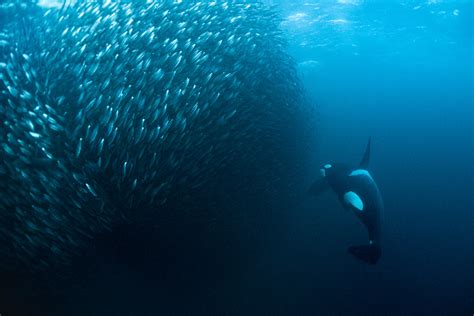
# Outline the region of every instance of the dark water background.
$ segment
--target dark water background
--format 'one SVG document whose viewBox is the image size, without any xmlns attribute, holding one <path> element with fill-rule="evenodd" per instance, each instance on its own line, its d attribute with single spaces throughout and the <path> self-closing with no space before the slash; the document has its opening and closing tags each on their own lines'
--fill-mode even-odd
<svg viewBox="0 0 474 316">
<path fill-rule="evenodd" d="M 313 255 L 307 255 L 305 261 L 312 261 L 313 272 L 309 266 L 305 271 L 312 276 L 322 273 L 332 277 L 319 282 L 314 279 L 313 302 L 324 296 L 324 302 L 337 301 L 335 312 L 370 314 L 471 314 L 474 303 L 474 258 L 472 246 L 474 240 L 473 185 L 473 30 L 472 1 L 344 1 L 338 3 L 322 2 L 316 7 L 296 5 L 286 7 L 293 20 L 286 25 L 293 36 L 293 53 L 300 63 L 306 88 L 320 106 L 322 127 L 319 159 L 338 159 L 350 162 L 358 160 L 368 135 L 373 136 L 372 171 L 384 195 L 385 204 L 384 239 L 384 254 L 377 268 L 365 267 L 348 259 L 334 257 L 316 261 Z M 320 248 L 345 244 L 354 237 L 357 223 L 349 222 L 339 207 L 335 206 L 319 218 L 332 229 L 313 243 Z M 315 217 L 308 205 L 308 218 Z M 346 22 L 331 22 L 343 18 Z M 328 241 L 325 247 L 321 239 Z"/>
<path fill-rule="evenodd" d="M 226 208 L 225 217 L 212 220 L 195 216 L 185 221 L 170 216 L 154 226 L 140 225 L 121 228 L 111 235 L 101 236 L 77 268 L 80 276 L 52 295 L 33 294 L 25 310 L 36 315 L 172 315 L 176 314 L 331 315 L 471 315 L 474 311 L 474 266 L 473 69 L 473 14 L 471 1 L 350 1 L 276 2 L 285 20 L 282 26 L 288 35 L 290 51 L 298 63 L 306 90 L 317 110 L 318 124 L 313 127 L 319 142 L 311 152 L 313 163 L 275 176 L 289 179 L 300 178 L 300 185 L 285 194 L 257 196 L 241 185 L 252 178 L 252 168 L 247 173 L 224 178 L 219 192 L 200 192 L 199 215 L 206 212 L 204 205 L 217 205 Z M 383 254 L 378 266 L 367 266 L 347 254 L 346 246 L 365 241 L 366 231 L 354 217 L 343 210 L 334 196 L 329 193 L 317 198 L 307 197 L 305 190 L 324 161 L 358 162 L 369 134 L 373 139 L 371 171 L 383 194 L 385 203 Z M 282 147 L 292 148 L 299 142 L 290 135 Z M 286 160 L 299 164 L 304 162 L 290 151 Z M 12 305 L 21 306 L 23 298 L 20 294 Z"/>
</svg>

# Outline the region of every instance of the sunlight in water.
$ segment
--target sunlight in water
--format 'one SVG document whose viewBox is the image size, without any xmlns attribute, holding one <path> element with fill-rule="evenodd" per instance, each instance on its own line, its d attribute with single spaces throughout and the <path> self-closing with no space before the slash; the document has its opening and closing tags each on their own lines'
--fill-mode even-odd
<svg viewBox="0 0 474 316">
<path fill-rule="evenodd" d="M 299 13 L 295 13 L 287 17 L 287 20 L 293 22 L 294 22 L 300 21 L 307 17 L 307 15 L 306 13 L 298 12 Z"/>
<path fill-rule="evenodd" d="M 362 0 L 339 0 L 337 1 L 339 4 L 356 5 L 360 5 L 362 2 Z"/>
<path fill-rule="evenodd" d="M 65 0 L 67 1 L 59 0 L 40 0 L 38 3 L 39 6 L 46 8 L 60 8 L 65 4 L 67 5 L 72 4 L 76 1 L 74 0 Z"/>
</svg>

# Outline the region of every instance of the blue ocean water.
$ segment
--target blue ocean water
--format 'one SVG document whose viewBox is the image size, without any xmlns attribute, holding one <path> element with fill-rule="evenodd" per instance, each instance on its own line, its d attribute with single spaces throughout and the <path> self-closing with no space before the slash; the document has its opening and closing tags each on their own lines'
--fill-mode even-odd
<svg viewBox="0 0 474 316">
<path fill-rule="evenodd" d="M 264 179 L 258 177 L 258 169 L 266 169 L 265 161 L 234 177 L 270 185 L 277 179 L 296 185 L 283 192 L 261 196 L 244 186 L 229 194 L 232 183 L 222 183 L 218 192 L 200 192 L 199 208 L 184 211 L 185 216 L 162 218 L 157 222 L 140 223 L 115 229 L 112 233 L 98 236 L 87 252 L 74 266 L 76 275 L 52 290 L 21 278 L 20 292 L 1 287 L 0 294 L 9 293 L 8 301 L 0 297 L 0 314 L 73 315 L 472 315 L 474 311 L 474 133 L 473 128 L 474 106 L 473 1 L 415 0 L 411 1 L 343 0 L 299 1 L 276 0 L 264 2 L 275 7 L 282 19 L 281 25 L 289 53 L 294 59 L 309 102 L 309 112 L 317 116 L 311 129 L 316 141 L 302 151 L 312 159 L 305 160 L 289 145 L 301 141 L 299 133 L 289 134 L 281 145 L 285 162 L 298 167 Z M 317 197 L 307 196 L 306 189 L 318 175 L 320 166 L 329 160 L 356 164 L 360 159 L 369 135 L 372 139 L 371 172 L 382 192 L 385 204 L 382 256 L 376 266 L 365 265 L 347 253 L 348 245 L 366 242 L 366 230 L 353 215 L 343 209 L 335 196 L 329 192 Z M 205 212 L 216 205 L 223 208 L 221 218 L 209 218 Z M 44 7 L 61 7 L 62 1 L 38 1 Z"/>
<path fill-rule="evenodd" d="M 459 315 L 472 313 L 474 296 L 474 258 L 471 246 L 474 240 L 473 185 L 473 43 L 473 1 L 342 1 L 310 1 L 285 3 L 285 27 L 291 39 L 291 50 L 299 65 L 307 91 L 318 106 L 321 125 L 319 156 L 320 162 L 336 158 L 348 162 L 357 162 L 362 153 L 367 138 L 371 135 L 374 140 L 371 169 L 383 193 L 385 202 L 383 257 L 376 268 L 368 268 L 341 258 L 334 264 L 334 259 L 313 260 L 314 271 L 308 267 L 309 275 L 332 274 L 333 281 L 314 282 L 313 291 L 328 299 L 338 297 L 333 306 L 335 313 L 380 315 L 387 314 Z M 335 207 L 328 214 L 320 215 L 331 228 L 324 235 L 318 234 L 318 246 L 324 248 L 323 238 L 334 247 L 351 239 L 358 223 L 349 223 L 344 217 L 349 215 Z"/>
</svg>

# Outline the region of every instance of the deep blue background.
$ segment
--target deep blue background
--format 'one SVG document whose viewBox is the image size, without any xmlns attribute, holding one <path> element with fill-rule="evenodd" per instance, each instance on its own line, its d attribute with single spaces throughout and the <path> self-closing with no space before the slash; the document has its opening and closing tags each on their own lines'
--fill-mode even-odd
<svg viewBox="0 0 474 316">
<path fill-rule="evenodd" d="M 347 257 L 343 257 L 328 245 L 340 250 L 353 239 L 358 224 L 336 204 L 328 210 L 320 210 L 319 225 L 332 227 L 323 233 L 319 231 L 313 246 L 327 251 L 327 257 L 318 261 L 312 258 L 314 271 L 305 270 L 314 279 L 316 311 L 318 297 L 325 297 L 323 305 L 332 300 L 337 301 L 334 311 L 380 314 L 390 312 L 408 314 L 468 314 L 474 311 L 474 232 L 473 79 L 473 18 L 472 1 L 317 1 L 286 4 L 284 11 L 287 18 L 284 24 L 291 39 L 291 52 L 299 63 L 305 86 L 320 111 L 319 154 L 320 163 L 329 160 L 355 162 L 359 160 L 368 136 L 374 139 L 371 170 L 383 193 L 386 207 L 384 226 L 384 255 L 376 268 L 365 267 Z M 309 209 L 307 214 L 301 216 L 300 221 L 315 221 Z M 328 196 L 317 200 L 326 202 L 335 198 Z"/>
<path fill-rule="evenodd" d="M 284 19 L 282 25 L 289 42 L 288 49 L 297 62 L 304 86 L 318 117 L 313 130 L 319 142 L 313 148 L 307 148 L 314 160 L 299 173 L 274 176 L 300 179 L 300 186 L 274 200 L 241 190 L 230 201 L 224 184 L 221 192 L 209 192 L 203 197 L 227 207 L 215 225 L 198 217 L 188 220 L 172 218 L 151 226 L 124 227 L 107 236 L 100 236 L 87 255 L 77 265 L 77 278 L 57 287 L 57 294 L 40 288 L 38 293 L 28 293 L 29 283 L 19 285 L 22 296 L 12 292 L 11 314 L 18 314 L 18 305 L 26 309 L 25 314 L 72 315 L 215 315 L 472 315 L 474 311 L 474 246 L 473 31 L 473 1 L 427 1 L 338 0 L 307 1 L 273 0 Z M 378 183 L 385 200 L 383 255 L 377 266 L 366 266 L 345 252 L 348 245 L 366 242 L 366 231 L 353 215 L 343 210 L 334 195 L 329 192 L 317 198 L 307 196 L 306 189 L 316 176 L 320 165 L 327 161 L 358 163 L 370 134 L 373 140 L 371 172 Z M 301 163 L 298 153 L 288 152 L 288 159 Z M 297 142 L 299 135 L 289 135 L 287 142 Z M 252 176 L 251 171 L 235 176 L 244 178 Z M 25 306 L 23 296 L 34 296 Z"/>
<path fill-rule="evenodd" d="M 89 275 L 87 286 L 67 292 L 67 314 L 101 313 L 135 315 L 163 313 L 167 314 L 372 315 L 471 315 L 474 311 L 473 109 L 472 5 L 470 1 L 320 1 L 314 2 L 274 1 L 284 18 L 282 26 L 288 37 L 290 52 L 297 62 L 306 91 L 319 118 L 313 130 L 319 141 L 313 149 L 315 158 L 304 173 L 292 175 L 301 179 L 301 187 L 276 201 L 242 194 L 239 199 L 227 202 L 226 214 L 237 214 L 234 219 L 222 219 L 218 233 L 208 233 L 193 224 L 176 229 L 176 223 L 163 225 L 156 231 L 146 232 L 136 229 L 131 233 L 120 232 L 96 252 L 99 269 Z M 317 198 L 307 197 L 305 190 L 317 174 L 320 165 L 326 161 L 359 162 L 369 134 L 373 139 L 371 171 L 382 191 L 385 203 L 383 256 L 377 266 L 366 266 L 346 253 L 347 245 L 366 242 L 366 231 L 353 215 L 343 210 L 334 196 L 329 193 Z M 104 255 L 119 239 L 116 253 Z"/>
</svg>

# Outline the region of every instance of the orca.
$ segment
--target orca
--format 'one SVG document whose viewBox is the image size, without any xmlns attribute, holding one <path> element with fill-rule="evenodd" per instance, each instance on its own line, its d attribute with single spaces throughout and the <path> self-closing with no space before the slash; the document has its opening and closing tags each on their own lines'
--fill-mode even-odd
<svg viewBox="0 0 474 316">
<path fill-rule="evenodd" d="M 369 164 L 371 147 L 371 138 L 369 137 L 365 152 L 361 161 L 358 166 L 354 167 L 339 163 L 326 163 L 320 169 L 321 177 L 312 184 L 309 190 L 309 194 L 317 195 L 329 189 L 335 192 L 344 208 L 353 212 L 366 227 L 368 231 L 369 243 L 366 245 L 350 246 L 347 251 L 363 262 L 370 264 L 376 264 L 381 256 L 381 232 L 382 216 L 384 208 L 382 197 L 377 185 L 367 168 Z"/>
</svg>

